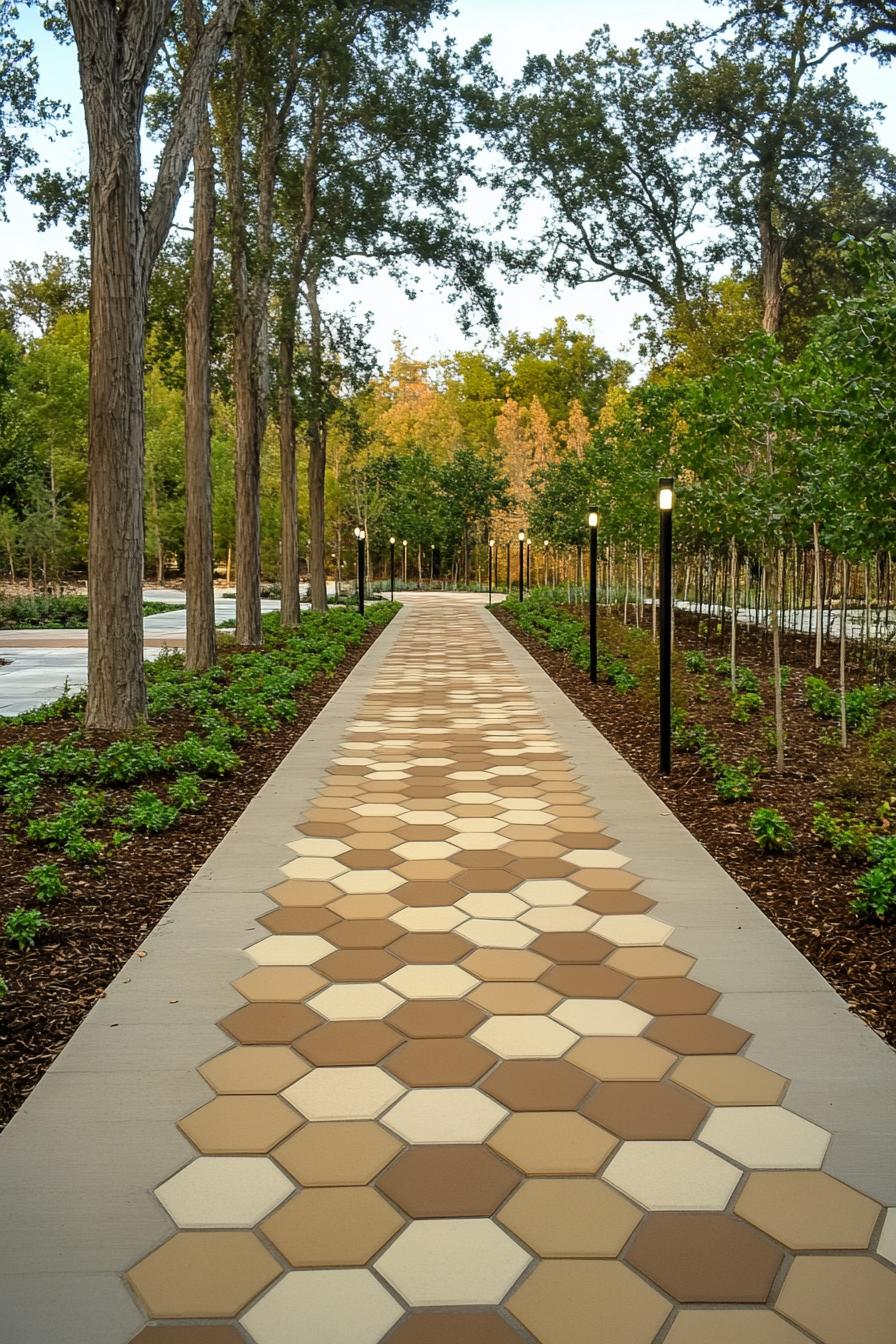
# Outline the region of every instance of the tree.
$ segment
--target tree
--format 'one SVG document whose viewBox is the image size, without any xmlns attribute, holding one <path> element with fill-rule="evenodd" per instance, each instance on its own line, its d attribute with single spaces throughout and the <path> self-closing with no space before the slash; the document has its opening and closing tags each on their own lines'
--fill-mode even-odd
<svg viewBox="0 0 896 1344">
<path fill-rule="evenodd" d="M 46 254 L 41 262 L 12 261 L 8 267 L 2 287 L 3 300 L 15 314 L 21 327 L 23 318 L 25 323 L 44 335 L 62 314 L 82 311 L 87 308 L 88 292 L 88 267 L 83 257 L 73 258 L 57 254 Z"/>
<path fill-rule="evenodd" d="M 38 161 L 37 152 L 31 142 L 29 133 L 36 128 L 44 130 L 65 111 L 58 101 L 38 97 L 39 72 L 33 42 L 20 36 L 17 30 L 18 6 L 10 0 L 0 0 L 0 214 L 5 220 L 4 197 L 9 184 Z"/>
<path fill-rule="evenodd" d="M 588 323 L 585 329 L 572 329 L 564 317 L 557 317 L 552 327 L 536 335 L 511 331 L 504 340 L 503 357 L 508 370 L 508 391 L 516 401 L 528 405 L 536 396 L 554 426 L 568 416 L 573 402 L 577 402 L 587 417 L 596 419 L 611 383 L 624 379 L 629 366 L 614 362 L 606 351 L 597 345 Z"/>
<path fill-rule="evenodd" d="M 140 159 L 141 125 L 146 92 L 172 7 L 171 0 L 133 0 L 121 6 L 87 0 L 66 0 L 76 45 L 90 156 L 91 358 L 89 420 L 89 512 L 88 585 L 91 621 L 86 722 L 90 730 L 122 732 L 133 728 L 145 712 L 142 606 L 143 549 L 143 369 L 147 296 L 152 270 L 168 234 L 193 148 L 211 76 L 238 12 L 241 0 L 221 0 L 203 33 L 185 73 L 149 200 L 143 202 Z"/>
</svg>

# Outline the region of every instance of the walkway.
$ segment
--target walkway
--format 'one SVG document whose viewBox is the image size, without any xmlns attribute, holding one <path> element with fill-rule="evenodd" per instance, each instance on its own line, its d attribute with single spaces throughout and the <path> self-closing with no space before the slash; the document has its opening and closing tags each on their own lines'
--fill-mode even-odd
<svg viewBox="0 0 896 1344">
<path fill-rule="evenodd" d="M 14 1344 L 378 1344 L 891 1344 L 896 1336 L 895 1210 L 896 1062 L 473 597 L 412 597 L 91 1014 L 0 1140 L 0 1334 Z"/>
</svg>

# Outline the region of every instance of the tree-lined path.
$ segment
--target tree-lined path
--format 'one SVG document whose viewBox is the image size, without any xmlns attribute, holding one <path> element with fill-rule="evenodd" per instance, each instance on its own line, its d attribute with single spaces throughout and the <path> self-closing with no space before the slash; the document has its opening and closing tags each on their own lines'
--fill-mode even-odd
<svg viewBox="0 0 896 1344">
<path fill-rule="evenodd" d="M 599 1344 L 890 1344 L 896 1323 L 896 1192 L 892 1160 L 896 1090 L 894 1055 L 847 1008 L 473 597 L 412 597 L 91 1013 L 0 1140 L 4 1219 L 0 1288 L 6 1330 L 16 1343 L 269 1344 L 454 1344 Z"/>
</svg>

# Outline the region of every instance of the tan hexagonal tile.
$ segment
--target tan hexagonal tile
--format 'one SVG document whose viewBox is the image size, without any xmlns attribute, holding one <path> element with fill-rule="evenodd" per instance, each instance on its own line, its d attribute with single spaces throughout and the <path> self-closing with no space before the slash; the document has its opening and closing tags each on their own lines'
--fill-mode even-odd
<svg viewBox="0 0 896 1344">
<path fill-rule="evenodd" d="M 366 1264 L 381 1247 L 395 1235 L 405 1220 L 373 1187 L 344 1187 L 305 1189 L 292 1197 L 261 1224 L 261 1230 L 291 1265 L 297 1268 L 331 1266 L 358 1266 Z"/>
<path fill-rule="evenodd" d="M 642 1211 L 599 1179 L 529 1179 L 519 1187 L 498 1214 L 498 1220 L 542 1258 L 577 1258 L 612 1257 L 617 1255 L 641 1219 Z"/>
<path fill-rule="evenodd" d="M 146 1305 L 151 1316 L 162 1319 L 183 1318 L 224 1318 L 234 1316 L 280 1275 L 282 1268 L 253 1232 L 240 1230 L 180 1231 L 128 1271 L 127 1277 L 133 1289 Z"/>
</svg>

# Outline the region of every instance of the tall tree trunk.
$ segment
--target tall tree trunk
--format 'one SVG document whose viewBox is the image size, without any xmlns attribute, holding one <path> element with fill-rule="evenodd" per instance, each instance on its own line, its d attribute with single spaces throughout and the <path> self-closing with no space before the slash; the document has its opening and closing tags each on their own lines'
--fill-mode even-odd
<svg viewBox="0 0 896 1344">
<path fill-rule="evenodd" d="M 737 639 L 737 618 L 738 614 L 737 591 L 738 557 L 736 539 L 732 537 L 730 545 L 730 647 L 729 654 L 731 669 L 731 687 L 732 695 L 736 690 L 736 661 Z"/>
<path fill-rule="evenodd" d="M 815 669 L 820 671 L 822 664 L 822 656 L 824 627 L 824 595 L 822 577 L 819 535 L 819 527 L 816 520 L 813 524 L 813 543 L 816 607 L 815 656 Z"/>
<path fill-rule="evenodd" d="M 848 602 L 849 570 L 848 562 L 844 556 L 841 561 L 841 586 L 839 664 L 840 735 L 842 748 L 846 749 L 848 742 L 847 736 L 846 675 L 846 660 L 847 638 L 846 633 Z"/>
<path fill-rule="evenodd" d="M 763 313 L 762 322 L 763 330 L 770 335 L 777 335 L 781 328 L 783 291 L 782 282 L 783 256 L 783 242 L 774 224 L 773 211 L 770 194 L 761 189 L 758 210 Z"/>
<path fill-rule="evenodd" d="M 194 151 L 193 250 L 185 317 L 185 513 L 184 558 L 186 609 L 185 663 L 188 669 L 202 673 L 216 662 L 211 445 L 211 335 L 214 235 L 216 207 L 213 146 L 207 109 L 201 118 Z M 197 46 L 203 22 L 199 0 L 188 0 L 184 7 L 192 46 Z"/>
<path fill-rule="evenodd" d="M 776 754 L 776 770 L 780 773 L 784 771 L 785 753 L 783 703 L 783 694 L 781 680 L 781 659 L 779 611 L 780 597 L 783 586 L 783 551 L 777 547 L 773 555 L 773 571 L 771 577 L 767 576 L 767 589 L 772 640 L 774 698 L 775 704 Z"/>
<path fill-rule="evenodd" d="M 306 290 L 310 319 L 310 362 L 311 408 L 309 416 L 307 435 L 309 453 L 308 470 L 310 555 L 310 591 L 312 609 L 324 612 L 327 608 L 326 579 L 325 531 L 326 428 L 322 408 L 323 392 L 323 372 L 322 329 L 317 287 L 317 275 L 315 271 L 308 278 Z"/>
<path fill-rule="evenodd" d="M 238 323 L 234 347 L 234 392 L 236 416 L 235 477 L 236 640 L 241 645 L 257 647 L 262 643 L 260 583 L 260 422 L 262 418 L 257 377 L 259 350 L 253 321 L 248 318 Z"/>
<path fill-rule="evenodd" d="M 278 364 L 279 385 L 278 392 L 278 416 L 280 463 L 281 554 L 281 624 L 286 628 L 297 627 L 300 617 L 297 493 L 295 402 L 293 390 L 297 303 L 298 299 L 298 270 L 296 266 L 292 272 L 283 297 Z"/>
</svg>

